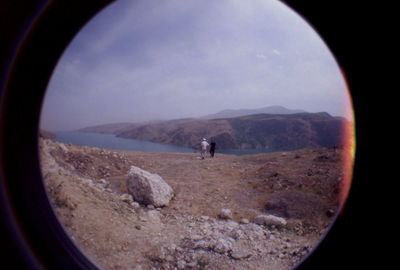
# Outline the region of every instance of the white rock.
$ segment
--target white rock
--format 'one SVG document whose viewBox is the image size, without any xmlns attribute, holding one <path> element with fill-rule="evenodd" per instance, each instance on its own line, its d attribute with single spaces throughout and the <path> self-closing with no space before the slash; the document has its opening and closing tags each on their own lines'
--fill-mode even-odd
<svg viewBox="0 0 400 270">
<path fill-rule="evenodd" d="M 209 241 L 204 240 L 200 240 L 200 241 L 195 242 L 194 247 L 196 249 L 200 248 L 203 249 L 209 249 L 210 247 L 211 246 Z"/>
<path fill-rule="evenodd" d="M 241 224 L 248 224 L 249 222 L 250 221 L 246 218 L 242 218 L 240 221 Z"/>
<path fill-rule="evenodd" d="M 129 193 L 133 196 L 134 200 L 144 204 L 150 204 L 156 206 L 154 207 L 166 206 L 168 205 L 174 194 L 172 189 L 159 175 L 151 173 L 134 166 L 133 165 L 127 175 L 127 180 L 126 182 Z"/>
<path fill-rule="evenodd" d="M 104 179 L 101 179 L 98 181 L 101 186 L 105 188 L 108 188 L 109 186 L 109 182 L 108 181 Z"/>
<path fill-rule="evenodd" d="M 60 149 L 61 148 L 63 152 L 68 153 L 69 151 L 69 149 L 64 145 L 66 144 L 60 143 L 59 144 Z"/>
<path fill-rule="evenodd" d="M 232 249 L 232 243 L 229 241 L 223 238 L 219 238 L 214 248 L 214 252 L 215 251 L 222 254 L 226 252 L 227 252 Z"/>
<path fill-rule="evenodd" d="M 202 221 L 208 221 L 210 218 L 207 216 L 201 216 L 200 219 Z"/>
<path fill-rule="evenodd" d="M 120 199 L 125 202 L 129 203 L 133 203 L 133 199 L 131 195 L 129 194 L 123 193 L 125 194 L 120 195 Z"/>
<path fill-rule="evenodd" d="M 231 232 L 231 237 L 236 240 L 238 240 L 244 238 L 245 236 L 244 232 L 240 229 L 236 229 Z"/>
<path fill-rule="evenodd" d="M 219 212 L 219 217 L 223 219 L 232 219 L 232 211 L 230 209 L 226 208 L 222 208 L 220 214 Z"/>
<path fill-rule="evenodd" d="M 234 247 L 232 250 L 231 257 L 238 260 L 244 259 L 249 257 L 253 255 L 252 254 L 251 251 L 242 247 Z"/>
<path fill-rule="evenodd" d="M 259 215 L 254 218 L 254 223 L 258 224 L 259 225 L 264 225 L 269 226 L 273 225 L 278 226 L 284 226 L 288 223 L 287 222 L 284 218 L 275 216 L 273 215 Z"/>
<path fill-rule="evenodd" d="M 131 206 L 136 209 L 140 208 L 140 204 L 138 202 L 134 202 L 134 201 L 130 203 Z"/>
<path fill-rule="evenodd" d="M 232 214 L 231 210 L 226 208 L 222 208 L 220 212 L 219 217 L 222 219 L 232 219 Z"/>
</svg>

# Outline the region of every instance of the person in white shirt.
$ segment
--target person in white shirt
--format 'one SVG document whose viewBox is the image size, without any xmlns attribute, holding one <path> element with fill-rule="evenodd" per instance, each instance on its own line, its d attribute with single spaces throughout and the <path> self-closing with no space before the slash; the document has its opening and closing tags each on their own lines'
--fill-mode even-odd
<svg viewBox="0 0 400 270">
<path fill-rule="evenodd" d="M 201 143 L 201 159 L 204 159 L 206 155 L 207 148 L 209 145 L 206 139 L 204 137 Z"/>
</svg>

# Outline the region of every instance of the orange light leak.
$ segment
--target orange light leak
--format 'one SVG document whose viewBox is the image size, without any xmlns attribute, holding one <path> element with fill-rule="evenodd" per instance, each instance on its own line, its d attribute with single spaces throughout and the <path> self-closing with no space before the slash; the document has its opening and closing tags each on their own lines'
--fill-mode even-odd
<svg viewBox="0 0 400 270">
<path fill-rule="evenodd" d="M 342 160 L 342 166 L 343 178 L 341 184 L 342 185 L 340 189 L 339 200 L 340 204 L 343 205 L 348 195 L 352 181 L 355 152 L 355 145 L 354 126 L 354 122 L 349 122 L 345 124 L 344 129 L 343 148 L 341 160 Z"/>
<path fill-rule="evenodd" d="M 355 131 L 355 122 L 354 111 L 352 105 L 352 101 L 350 97 L 350 105 L 346 107 L 346 116 L 351 119 L 345 123 L 343 127 L 344 132 L 343 133 L 342 144 L 343 142 L 343 149 L 341 158 L 342 162 L 343 179 L 342 179 L 339 197 L 340 211 L 342 211 L 345 202 L 348 196 L 350 189 L 352 181 L 355 155 L 356 148 Z M 344 78 L 346 78 L 343 71 L 342 72 Z M 346 89 L 349 89 L 348 84 Z"/>
</svg>

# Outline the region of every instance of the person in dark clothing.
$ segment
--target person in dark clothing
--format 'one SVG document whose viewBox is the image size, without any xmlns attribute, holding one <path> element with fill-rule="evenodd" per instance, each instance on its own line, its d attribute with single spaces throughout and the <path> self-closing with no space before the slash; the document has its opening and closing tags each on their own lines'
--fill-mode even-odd
<svg viewBox="0 0 400 270">
<path fill-rule="evenodd" d="M 216 144 L 214 140 L 211 140 L 210 147 L 210 149 L 209 149 L 211 157 L 214 157 L 215 150 Z"/>
</svg>

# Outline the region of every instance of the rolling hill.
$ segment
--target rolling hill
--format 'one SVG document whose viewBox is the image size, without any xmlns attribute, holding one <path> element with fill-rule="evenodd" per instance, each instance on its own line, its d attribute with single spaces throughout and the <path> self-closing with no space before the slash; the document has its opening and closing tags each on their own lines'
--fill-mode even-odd
<svg viewBox="0 0 400 270">
<path fill-rule="evenodd" d="M 255 114 L 236 117 L 219 118 L 215 119 L 193 118 L 145 123 L 105 125 L 86 128 L 80 131 L 114 134 L 119 137 L 128 138 L 189 147 L 197 149 L 202 138 L 215 139 L 218 149 L 247 149 L 284 150 L 292 150 L 306 148 L 326 147 L 339 146 L 343 144 L 345 128 L 350 122 L 342 118 L 334 117 L 325 112 L 317 113 L 271 114 Z"/>
</svg>

